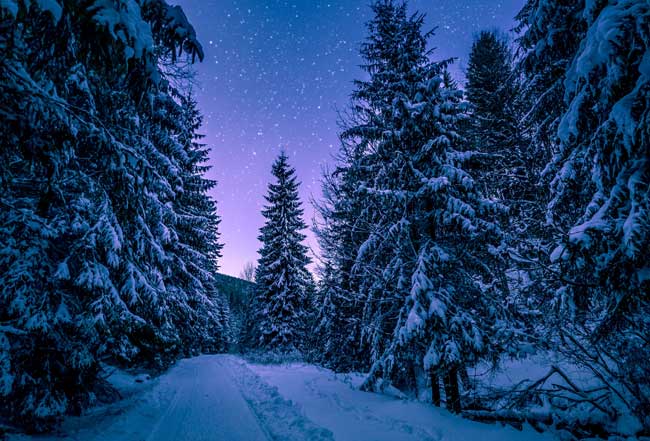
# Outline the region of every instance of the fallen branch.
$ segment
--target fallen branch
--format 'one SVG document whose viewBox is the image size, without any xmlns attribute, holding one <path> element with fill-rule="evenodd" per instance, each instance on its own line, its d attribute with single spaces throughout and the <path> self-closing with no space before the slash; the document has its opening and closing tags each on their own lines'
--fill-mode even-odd
<svg viewBox="0 0 650 441">
<path fill-rule="evenodd" d="M 469 419 L 485 422 L 524 423 L 540 423 L 548 426 L 553 424 L 553 415 L 546 413 L 520 412 L 508 409 L 505 409 L 496 411 L 478 410 L 466 410 L 462 412 L 463 416 Z"/>
<path fill-rule="evenodd" d="M 605 439 L 612 435 L 623 435 L 610 432 L 611 427 L 606 427 L 605 424 L 593 422 L 583 422 L 576 420 L 565 420 L 560 416 L 544 412 L 523 412 L 510 410 L 490 411 L 477 411 L 467 410 L 463 412 L 463 416 L 469 419 L 486 423 L 501 423 L 510 425 L 520 430 L 523 429 L 524 424 L 528 424 L 536 430 L 541 432 L 551 427 L 557 430 L 564 430 L 570 432 L 579 439 L 596 436 Z"/>
</svg>

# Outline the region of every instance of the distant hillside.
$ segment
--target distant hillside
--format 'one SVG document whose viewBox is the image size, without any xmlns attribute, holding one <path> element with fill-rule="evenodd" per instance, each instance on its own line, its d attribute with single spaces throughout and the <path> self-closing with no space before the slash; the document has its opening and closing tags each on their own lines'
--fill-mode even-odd
<svg viewBox="0 0 650 441">
<path fill-rule="evenodd" d="M 235 277 L 219 273 L 216 276 L 219 286 L 220 291 L 226 296 L 229 302 L 231 310 L 236 311 L 240 311 L 244 309 L 248 303 L 251 294 L 255 286 L 255 284 L 251 282 Z"/>
<path fill-rule="evenodd" d="M 242 336 L 243 327 L 248 315 L 250 300 L 254 292 L 255 284 L 242 279 L 223 274 L 217 274 L 216 276 L 219 288 L 228 301 L 230 309 L 230 332 L 231 344 L 230 349 L 236 351 L 238 350 Z"/>
<path fill-rule="evenodd" d="M 216 277 L 218 281 L 226 286 L 230 286 L 240 288 L 247 288 L 254 287 L 255 283 L 236 277 L 220 273 L 217 273 Z"/>
</svg>

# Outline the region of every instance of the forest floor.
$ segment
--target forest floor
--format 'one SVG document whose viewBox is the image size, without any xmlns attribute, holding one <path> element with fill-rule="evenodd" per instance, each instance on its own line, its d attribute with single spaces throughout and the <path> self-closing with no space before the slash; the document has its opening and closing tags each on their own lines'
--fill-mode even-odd
<svg viewBox="0 0 650 441">
<path fill-rule="evenodd" d="M 398 441 L 404 440 L 433 441 L 480 441 L 553 440 L 552 434 L 539 434 L 529 427 L 520 432 L 512 428 L 468 421 L 425 403 L 358 391 L 362 376 L 353 374 L 336 374 L 329 370 L 306 364 L 262 365 L 251 364 L 234 355 L 205 355 L 180 361 L 165 374 L 154 380 L 146 380 L 118 372 L 109 380 L 120 390 L 125 398 L 119 402 L 93 409 L 83 416 L 67 418 L 58 434 L 43 436 L 10 435 L 10 441 L 48 441 L 55 440 L 106 441 L 235 441 L 279 440 Z"/>
</svg>

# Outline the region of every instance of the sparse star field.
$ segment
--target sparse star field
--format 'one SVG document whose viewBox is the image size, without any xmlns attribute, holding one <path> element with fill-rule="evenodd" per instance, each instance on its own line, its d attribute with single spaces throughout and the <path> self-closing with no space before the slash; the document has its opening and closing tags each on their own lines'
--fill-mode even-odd
<svg viewBox="0 0 650 441">
<path fill-rule="evenodd" d="M 238 276 L 246 261 L 257 261 L 258 231 L 263 222 L 261 213 L 272 162 L 282 148 L 286 151 L 302 183 L 301 194 L 307 223 L 311 224 L 314 212 L 309 199 L 320 196 L 320 178 L 323 168 L 331 164 L 338 149 L 338 111 L 345 111 L 355 78 L 361 78 L 359 47 L 365 36 L 365 23 L 370 17 L 369 0 L 330 1 L 312 0 L 281 1 L 277 0 L 177 0 L 194 26 L 205 51 L 205 60 L 197 66 L 198 89 L 195 93 L 204 116 L 204 141 L 212 148 L 209 177 L 219 181 L 212 195 L 218 201 L 221 218 L 221 239 L 225 244 L 220 265 L 222 273 Z M 428 28 L 438 27 L 432 43 L 435 59 L 458 57 L 452 70 L 457 79 L 462 81 L 464 67 L 474 34 L 481 29 L 499 28 L 506 31 L 513 27 L 515 16 L 523 4 L 523 0 L 412 0 L 409 8 L 426 12 Z M 308 244 L 315 250 L 316 240 L 308 231 Z"/>
</svg>

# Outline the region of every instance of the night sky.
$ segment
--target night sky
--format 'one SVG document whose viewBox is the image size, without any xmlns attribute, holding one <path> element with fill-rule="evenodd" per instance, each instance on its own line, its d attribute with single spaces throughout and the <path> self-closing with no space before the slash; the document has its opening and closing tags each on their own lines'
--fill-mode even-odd
<svg viewBox="0 0 650 441">
<path fill-rule="evenodd" d="M 263 219 L 260 213 L 272 162 L 282 148 L 286 151 L 302 183 L 301 194 L 307 223 L 311 225 L 313 212 L 309 199 L 320 196 L 320 176 L 337 152 L 337 110 L 345 109 L 352 89 L 351 80 L 362 77 L 358 49 L 365 36 L 365 23 L 370 17 L 369 0 L 328 1 L 314 0 L 171 0 L 182 6 L 205 49 L 206 59 L 198 65 L 198 89 L 196 93 L 204 119 L 205 142 L 212 147 L 210 178 L 218 180 L 218 186 L 213 192 L 222 218 L 221 237 L 225 245 L 220 265 L 222 273 L 238 276 L 246 261 L 256 261 L 259 244 L 257 238 Z M 481 29 L 499 28 L 505 30 L 512 28 L 514 17 L 525 0 L 411 0 L 410 7 L 427 13 L 427 29 L 438 26 L 432 45 L 437 48 L 433 59 L 459 57 L 452 73 L 461 81 L 473 35 Z M 315 247 L 313 235 L 308 231 L 308 246 Z"/>
</svg>

